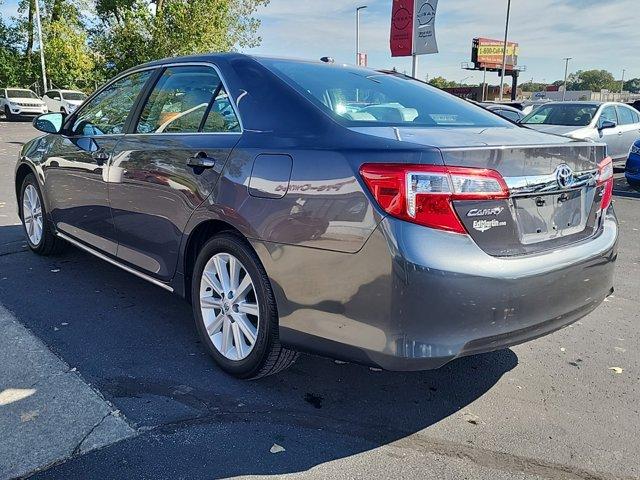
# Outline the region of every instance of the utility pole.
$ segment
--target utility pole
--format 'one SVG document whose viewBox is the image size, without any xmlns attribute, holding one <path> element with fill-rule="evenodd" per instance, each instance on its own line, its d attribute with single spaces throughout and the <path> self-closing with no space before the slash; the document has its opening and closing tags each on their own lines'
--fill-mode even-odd
<svg viewBox="0 0 640 480">
<path fill-rule="evenodd" d="M 503 51 L 502 68 L 501 74 L 500 91 L 500 95 L 499 97 L 501 102 L 503 101 L 504 85 L 504 81 L 506 66 L 506 61 L 508 38 L 508 31 L 510 14 L 510 10 L 511 0 L 508 0 L 506 21 L 505 24 L 505 31 Z"/>
<path fill-rule="evenodd" d="M 568 68 L 569 61 L 573 58 L 571 57 L 566 57 L 564 58 L 565 62 L 565 66 L 564 83 L 564 87 L 563 92 L 562 101 L 565 101 L 566 97 L 567 86 Z"/>
<path fill-rule="evenodd" d="M 622 72 L 621 89 L 620 93 L 622 96 L 624 89 L 624 79 L 626 71 L 626 69 L 623 69 Z"/>
<path fill-rule="evenodd" d="M 39 7 L 39 0 L 34 0 L 35 10 L 35 17 L 40 48 L 41 67 L 42 73 L 42 81 L 44 89 L 42 93 L 44 94 L 47 90 L 47 83 L 45 63 L 44 50 L 44 44 L 43 42 L 41 25 Z"/>
<path fill-rule="evenodd" d="M 413 54 L 412 57 L 412 76 L 413 78 L 417 78 L 418 70 L 418 56 L 415 54 Z"/>
<path fill-rule="evenodd" d="M 356 65 L 360 67 L 360 11 L 368 7 L 364 5 L 356 8 Z"/>
<path fill-rule="evenodd" d="M 483 72 L 482 94 L 481 98 L 483 99 L 480 101 L 484 102 L 486 98 L 486 91 L 487 87 L 486 82 L 486 71 L 487 73 L 486 67 L 484 67 Z"/>
</svg>

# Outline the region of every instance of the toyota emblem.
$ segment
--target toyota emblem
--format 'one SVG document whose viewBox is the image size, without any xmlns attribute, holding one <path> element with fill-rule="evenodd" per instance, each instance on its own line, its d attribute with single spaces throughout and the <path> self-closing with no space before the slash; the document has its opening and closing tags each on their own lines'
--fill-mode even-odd
<svg viewBox="0 0 640 480">
<path fill-rule="evenodd" d="M 562 164 L 557 167 L 556 172 L 556 180 L 559 187 L 564 189 L 569 187 L 573 184 L 574 180 L 574 176 L 573 171 L 567 164 Z"/>
</svg>

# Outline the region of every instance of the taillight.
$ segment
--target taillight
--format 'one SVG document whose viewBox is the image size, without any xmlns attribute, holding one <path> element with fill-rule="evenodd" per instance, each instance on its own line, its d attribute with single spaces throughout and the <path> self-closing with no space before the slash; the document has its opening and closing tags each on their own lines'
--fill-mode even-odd
<svg viewBox="0 0 640 480">
<path fill-rule="evenodd" d="M 605 212 L 611 203 L 614 183 L 614 176 L 613 165 L 611 157 L 607 157 L 598 164 L 598 179 L 597 184 L 604 187 L 603 189 L 601 201 L 601 209 Z"/>
<path fill-rule="evenodd" d="M 360 169 L 360 173 L 370 191 L 381 208 L 392 216 L 414 223 L 429 227 L 457 233 L 467 233 L 453 208 L 452 200 L 484 200 L 505 199 L 509 197 L 509 190 L 502 176 L 496 171 L 487 169 L 410 164 L 363 164 Z"/>
</svg>

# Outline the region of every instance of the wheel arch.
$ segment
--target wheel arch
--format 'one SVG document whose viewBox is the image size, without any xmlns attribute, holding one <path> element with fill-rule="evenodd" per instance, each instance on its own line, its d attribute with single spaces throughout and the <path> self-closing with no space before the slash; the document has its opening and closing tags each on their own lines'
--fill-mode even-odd
<svg viewBox="0 0 640 480">
<path fill-rule="evenodd" d="M 193 269 L 198 253 L 202 247 L 211 237 L 222 232 L 232 232 L 238 235 L 244 239 L 246 238 L 238 229 L 226 221 L 214 219 L 205 220 L 198 224 L 189 234 L 186 241 L 183 253 L 182 269 L 184 281 L 184 296 L 190 303 L 191 299 L 191 285 Z"/>
<path fill-rule="evenodd" d="M 18 213 L 21 220 L 22 218 L 22 204 L 20 200 L 20 193 L 24 180 L 29 174 L 33 174 L 38 180 L 38 177 L 34 169 L 29 165 L 25 163 L 21 163 L 17 169 L 15 175 L 15 189 L 16 197 L 18 205 Z"/>
</svg>

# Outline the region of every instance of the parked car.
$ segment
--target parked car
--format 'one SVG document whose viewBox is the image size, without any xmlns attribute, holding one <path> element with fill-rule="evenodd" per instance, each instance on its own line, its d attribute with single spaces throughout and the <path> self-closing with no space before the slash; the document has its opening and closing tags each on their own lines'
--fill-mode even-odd
<svg viewBox="0 0 640 480">
<path fill-rule="evenodd" d="M 521 124 L 542 132 L 556 134 L 578 139 L 590 139 L 606 143 L 609 155 L 613 158 L 614 162 L 625 161 L 630 147 L 640 136 L 640 113 L 634 109 L 624 104 L 615 102 L 551 102 L 537 108 L 522 120 Z"/>
<path fill-rule="evenodd" d="M 486 109 L 507 119 L 515 123 L 519 123 L 525 116 L 519 109 L 506 105 L 495 103 L 484 102 L 479 104 Z"/>
<path fill-rule="evenodd" d="M 576 321 L 596 308 L 612 290 L 618 228 L 611 202 L 614 171 L 603 144 L 574 140 L 523 129 L 487 111 L 409 77 L 341 65 L 248 56 L 231 52 L 160 60 L 125 71 L 87 99 L 73 114 L 49 113 L 33 121 L 36 128 L 49 133 L 24 145 L 14 175 L 20 214 L 31 251 L 47 256 L 66 241 L 154 284 L 188 298 L 202 342 L 223 370 L 244 379 L 275 373 L 293 362 L 297 351 L 308 351 L 394 370 L 434 369 L 462 356 L 499 349 L 545 335 Z"/>
<path fill-rule="evenodd" d="M 640 138 L 631 146 L 626 163 L 625 168 L 625 176 L 629 185 L 636 189 L 640 188 Z"/>
<path fill-rule="evenodd" d="M 44 102 L 40 99 L 36 93 L 28 89 L 14 88 L 5 88 L 0 91 L 0 111 L 2 111 L 8 121 L 12 121 L 21 117 L 33 117 L 49 112 Z"/>
<path fill-rule="evenodd" d="M 635 109 L 636 110 L 640 112 L 640 100 L 635 100 L 627 103 L 629 105 Z"/>
<path fill-rule="evenodd" d="M 50 90 L 43 95 L 43 99 L 50 112 L 62 112 L 66 114 L 72 113 L 87 97 L 83 92 L 72 90 Z"/>
</svg>

